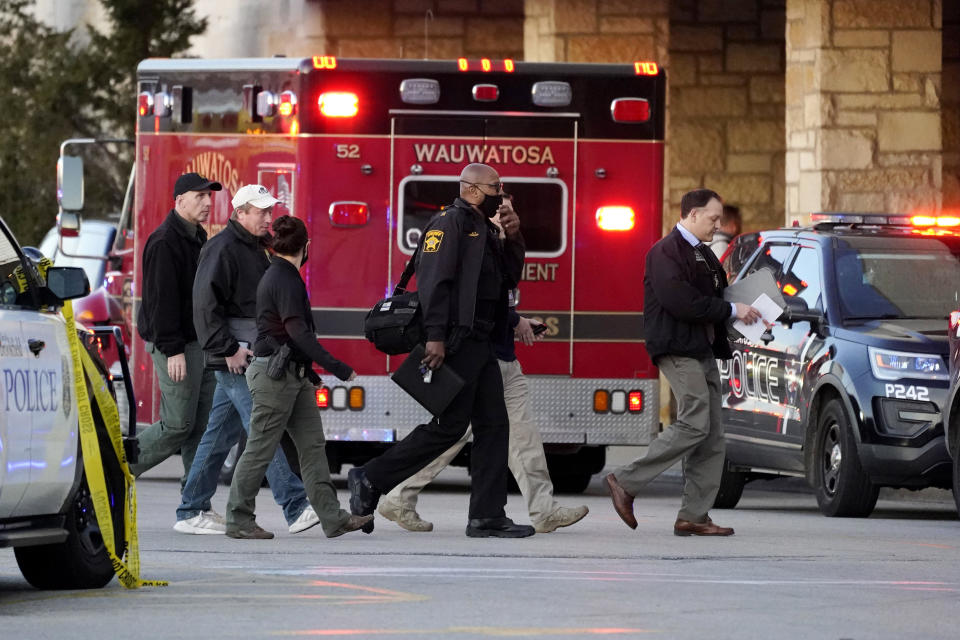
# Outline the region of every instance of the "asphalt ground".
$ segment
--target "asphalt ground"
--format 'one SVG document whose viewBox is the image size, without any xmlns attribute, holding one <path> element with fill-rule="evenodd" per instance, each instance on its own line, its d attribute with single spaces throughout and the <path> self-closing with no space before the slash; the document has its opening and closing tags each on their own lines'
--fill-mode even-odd
<svg viewBox="0 0 960 640">
<path fill-rule="evenodd" d="M 737 529 L 731 538 L 680 538 L 671 534 L 679 500 L 679 477 L 667 473 L 635 501 L 639 527 L 632 532 L 615 516 L 598 475 L 583 496 L 558 496 L 563 505 L 588 504 L 591 513 L 578 525 L 522 540 L 473 539 L 464 536 L 469 482 L 463 469 L 447 469 L 421 496 L 419 513 L 436 524 L 433 533 L 410 533 L 379 517 L 373 535 L 353 533 L 328 541 L 317 528 L 291 536 L 267 489 L 258 497 L 258 522 L 278 535 L 273 541 L 238 541 L 219 536 L 188 536 L 172 531 L 178 492 L 179 460 L 171 460 L 137 482 L 143 577 L 170 580 L 170 587 L 126 591 L 114 581 L 104 589 L 80 592 L 38 592 L 22 581 L 10 551 L 0 552 L 0 638 L 100 638 L 126 636 L 154 638 L 365 637 L 418 638 L 562 637 L 767 638 L 955 638 L 960 600 L 960 525 L 953 502 L 925 492 L 912 493 L 913 499 L 884 495 L 870 519 L 823 518 L 812 495 L 793 480 L 749 484 L 738 509 L 711 513 L 716 522 Z M 513 493 L 506 508 L 517 521 L 526 521 L 522 497 Z M 222 513 L 228 489 L 220 486 L 213 505 Z M 348 500 L 342 475 L 336 477 L 341 505 Z"/>
</svg>

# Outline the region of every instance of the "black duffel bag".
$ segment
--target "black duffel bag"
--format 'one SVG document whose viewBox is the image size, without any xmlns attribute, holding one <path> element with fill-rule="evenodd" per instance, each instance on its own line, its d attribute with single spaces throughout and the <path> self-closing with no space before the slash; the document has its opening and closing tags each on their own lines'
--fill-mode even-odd
<svg viewBox="0 0 960 640">
<path fill-rule="evenodd" d="M 415 270 L 415 262 L 420 250 L 418 246 L 403 272 L 392 296 L 383 299 L 376 303 L 366 316 L 364 323 L 364 335 L 380 351 L 389 355 L 409 353 L 423 339 L 422 314 L 417 291 L 406 291 L 406 287 Z"/>
</svg>

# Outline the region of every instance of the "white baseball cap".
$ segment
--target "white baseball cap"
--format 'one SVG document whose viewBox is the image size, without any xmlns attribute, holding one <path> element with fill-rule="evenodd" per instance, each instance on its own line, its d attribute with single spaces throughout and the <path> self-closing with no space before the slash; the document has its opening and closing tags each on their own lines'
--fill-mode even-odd
<svg viewBox="0 0 960 640">
<path fill-rule="evenodd" d="M 261 185 L 255 184 L 249 184 L 240 188 L 233 197 L 231 202 L 234 209 L 246 204 L 250 204 L 260 209 L 265 209 L 274 205 L 280 201 L 272 196 L 267 188 Z"/>
</svg>

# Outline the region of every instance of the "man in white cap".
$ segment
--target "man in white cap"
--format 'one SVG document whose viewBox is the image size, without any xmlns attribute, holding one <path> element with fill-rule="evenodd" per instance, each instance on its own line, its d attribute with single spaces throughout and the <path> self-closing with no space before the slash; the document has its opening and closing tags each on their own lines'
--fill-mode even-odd
<svg viewBox="0 0 960 640">
<path fill-rule="evenodd" d="M 253 402 L 243 374 L 252 355 L 251 347 L 256 339 L 256 292 L 258 283 L 269 265 L 268 245 L 273 206 L 278 202 L 265 186 L 253 184 L 241 187 L 232 198 L 233 213 L 225 229 L 209 240 L 200 254 L 193 290 L 194 323 L 207 368 L 214 370 L 217 382 L 206 430 L 200 442 L 182 494 L 182 501 L 177 511 L 176 531 L 191 534 L 224 534 L 225 525 L 208 517 L 220 470 L 231 447 L 239 442 L 241 430 L 248 431 Z M 302 482 L 291 470 L 282 449 L 278 448 L 267 470 L 266 476 L 277 503 L 282 506 L 291 533 L 299 533 L 319 523 L 318 516 L 308 502 Z"/>
</svg>

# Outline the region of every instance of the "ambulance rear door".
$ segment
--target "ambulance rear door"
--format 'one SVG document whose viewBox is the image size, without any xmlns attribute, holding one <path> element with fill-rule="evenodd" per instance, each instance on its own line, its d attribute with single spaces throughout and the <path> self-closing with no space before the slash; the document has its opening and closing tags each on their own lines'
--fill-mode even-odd
<svg viewBox="0 0 960 640">
<path fill-rule="evenodd" d="M 576 114 L 473 111 L 438 111 L 392 110 L 391 135 L 391 210 L 396 212 L 390 244 L 391 283 L 396 281 L 416 247 L 423 228 L 432 216 L 459 196 L 459 172 L 470 162 L 486 163 L 497 170 L 519 216 L 527 249 L 517 311 L 548 323 L 546 339 L 523 356 L 524 371 L 535 374 L 571 375 L 570 320 L 572 316 L 571 237 L 575 215 L 577 135 Z M 394 357 L 389 368 L 395 369 L 402 360 Z"/>
</svg>

